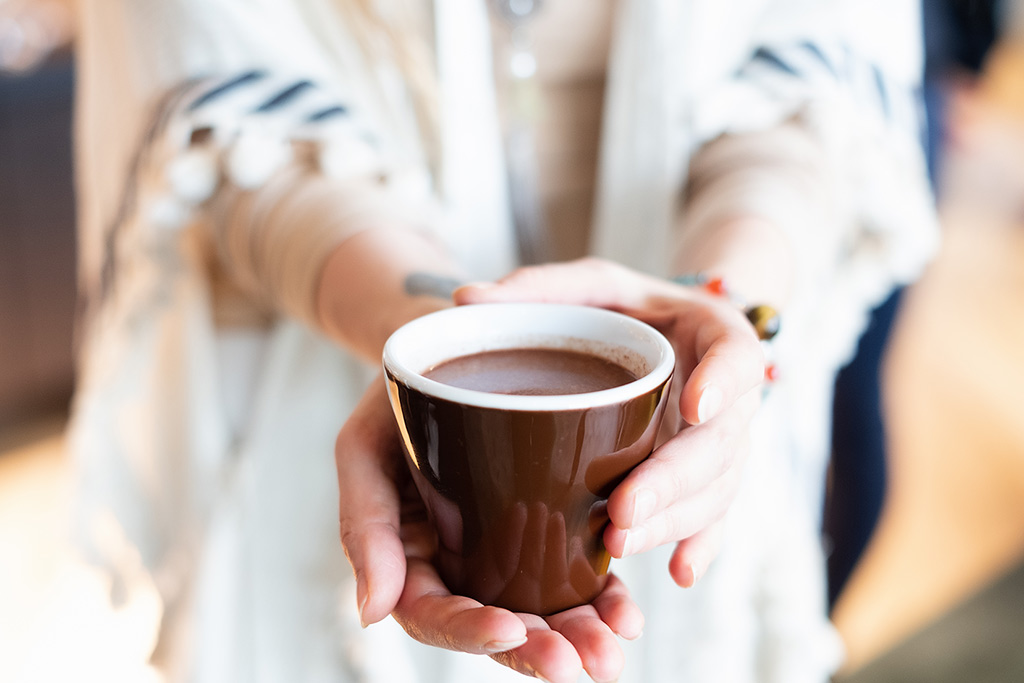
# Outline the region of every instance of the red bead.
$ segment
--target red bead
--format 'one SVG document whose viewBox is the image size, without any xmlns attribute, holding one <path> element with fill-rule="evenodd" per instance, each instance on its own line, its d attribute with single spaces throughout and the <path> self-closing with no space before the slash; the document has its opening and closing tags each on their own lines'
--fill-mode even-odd
<svg viewBox="0 0 1024 683">
<path fill-rule="evenodd" d="M 775 382 L 778 378 L 778 370 L 774 364 L 768 363 L 770 364 L 766 364 L 764 372 L 764 380 L 768 382 Z"/>
<path fill-rule="evenodd" d="M 704 286 L 705 290 L 710 293 L 717 296 L 725 296 L 727 292 L 724 281 L 721 277 L 716 277 L 707 281 L 707 282 Z"/>
</svg>

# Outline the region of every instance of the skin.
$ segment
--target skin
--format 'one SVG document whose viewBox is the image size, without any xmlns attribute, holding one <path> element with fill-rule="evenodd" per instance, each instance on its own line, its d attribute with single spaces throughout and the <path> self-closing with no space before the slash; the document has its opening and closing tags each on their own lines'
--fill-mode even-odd
<svg viewBox="0 0 1024 683">
<path fill-rule="evenodd" d="M 747 450 L 747 428 L 759 404 L 764 365 L 760 344 L 745 317 L 725 300 L 596 259 L 519 269 L 497 283 L 468 284 L 453 291 L 455 305 L 507 301 L 552 301 L 598 306 L 629 313 L 659 328 L 674 343 L 682 383 L 673 434 L 614 490 L 607 503 L 610 520 L 603 539 L 614 558 L 636 554 L 665 543 L 677 544 L 667 569 L 678 586 L 690 587 L 704 574 L 719 549 L 723 517 L 736 493 Z M 613 577 L 593 603 L 549 617 L 514 613 L 449 593 L 429 562 L 435 542 L 406 469 L 383 381 L 373 383 L 339 433 L 336 446 L 341 541 L 356 575 L 359 612 L 365 626 L 392 615 L 413 638 L 436 647 L 487 655 L 518 672 L 556 683 L 575 681 L 582 670 L 596 681 L 615 681 L 625 664 L 618 638 L 637 638 L 643 630 L 643 616 L 621 581 Z M 418 234 L 387 227 L 357 234 L 341 245 L 329 260 L 321 280 L 317 304 L 324 329 L 344 345 L 377 364 L 385 338 L 403 322 L 450 304 L 432 292 L 408 291 L 409 276 L 416 273 L 420 283 L 459 280 L 460 275 L 437 246 Z M 717 275 L 760 272 L 759 254 L 784 254 L 777 231 L 757 219 L 739 218 L 718 226 L 701 240 L 692 268 Z M 744 277 L 746 291 L 765 291 L 777 306 L 786 298 L 786 282 L 774 281 L 757 290 L 756 278 Z"/>
</svg>

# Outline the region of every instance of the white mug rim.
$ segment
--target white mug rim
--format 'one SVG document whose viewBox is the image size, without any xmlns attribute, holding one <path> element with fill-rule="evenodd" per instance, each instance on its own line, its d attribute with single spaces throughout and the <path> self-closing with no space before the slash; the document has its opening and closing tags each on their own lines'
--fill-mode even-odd
<svg viewBox="0 0 1024 683">
<path fill-rule="evenodd" d="M 476 407 L 515 411 L 557 411 L 582 410 L 623 403 L 654 391 L 671 377 L 675 364 L 674 352 L 670 343 L 660 332 L 646 323 L 625 314 L 590 306 L 536 302 L 479 304 L 442 309 L 411 321 L 391 335 L 384 347 L 383 366 L 389 381 L 397 381 L 422 394 L 455 403 Z M 402 360 L 402 344 L 412 344 L 432 327 L 467 319 L 471 316 L 517 315 L 522 316 L 542 311 L 546 314 L 560 317 L 583 316 L 593 322 L 606 325 L 617 334 L 627 336 L 650 349 L 648 353 L 630 349 L 643 356 L 651 368 L 646 374 L 627 384 L 595 392 L 558 395 L 517 395 L 492 393 L 456 387 L 427 378 L 422 374 L 427 368 L 412 368 Z M 523 344 L 506 344 L 495 347 L 474 348 L 468 351 L 454 351 L 445 355 L 442 360 L 495 348 L 514 348 Z M 581 340 L 621 347 L 627 344 L 602 339 Z M 569 333 L 547 332 L 549 338 L 574 339 Z M 528 332 L 514 331 L 521 340 Z"/>
</svg>

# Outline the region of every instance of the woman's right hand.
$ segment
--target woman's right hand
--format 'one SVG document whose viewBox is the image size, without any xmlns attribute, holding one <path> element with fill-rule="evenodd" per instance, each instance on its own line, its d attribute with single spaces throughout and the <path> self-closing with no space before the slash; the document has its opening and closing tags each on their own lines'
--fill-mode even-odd
<svg viewBox="0 0 1024 683">
<path fill-rule="evenodd" d="M 662 331 L 675 347 L 678 409 L 665 411 L 669 435 L 650 457 L 634 469 L 612 493 L 608 502 L 609 523 L 604 535 L 605 545 L 615 558 L 636 554 L 666 543 L 677 544 L 668 571 L 679 586 L 690 587 L 705 573 L 718 551 L 723 519 L 734 498 L 748 451 L 748 426 L 759 406 L 764 376 L 764 357 L 756 332 L 743 313 L 723 297 L 647 275 L 605 260 L 588 258 L 577 261 L 521 268 L 496 283 L 464 286 L 453 295 L 457 304 L 540 301 L 596 306 L 619 311 L 645 321 Z"/>
<path fill-rule="evenodd" d="M 594 602 L 546 618 L 484 605 L 468 597 L 453 595 L 443 583 L 431 562 L 437 539 L 426 517 L 424 506 L 409 475 L 382 378 L 371 386 L 337 436 L 336 459 L 340 497 L 339 519 L 342 544 L 356 575 L 359 612 L 363 625 L 373 624 L 391 614 L 415 640 L 437 647 L 488 656 L 517 671 L 555 683 L 576 681 L 582 669 L 596 681 L 617 680 L 625 663 L 617 637 L 636 638 L 643 629 L 643 617 L 624 584 L 612 575 Z"/>
</svg>

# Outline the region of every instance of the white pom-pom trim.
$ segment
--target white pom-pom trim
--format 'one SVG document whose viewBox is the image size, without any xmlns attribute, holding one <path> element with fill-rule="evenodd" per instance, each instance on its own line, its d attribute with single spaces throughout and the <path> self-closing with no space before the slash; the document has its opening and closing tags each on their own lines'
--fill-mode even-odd
<svg viewBox="0 0 1024 683">
<path fill-rule="evenodd" d="M 146 209 L 149 224 L 157 229 L 168 231 L 182 228 L 188 222 L 191 212 L 191 208 L 173 196 L 167 195 L 161 195 L 150 200 Z"/>
<path fill-rule="evenodd" d="M 292 160 L 293 154 L 290 142 L 277 137 L 261 135 L 253 133 L 244 133 L 231 145 L 226 158 L 226 171 L 231 180 L 242 189 L 253 190 L 265 184 L 276 171 Z"/>
<path fill-rule="evenodd" d="M 168 163 L 166 170 L 166 179 L 174 195 L 184 201 L 194 205 L 200 204 L 210 198 L 216 189 L 219 176 L 218 165 L 215 148 L 209 146 L 189 148 Z"/>
</svg>

